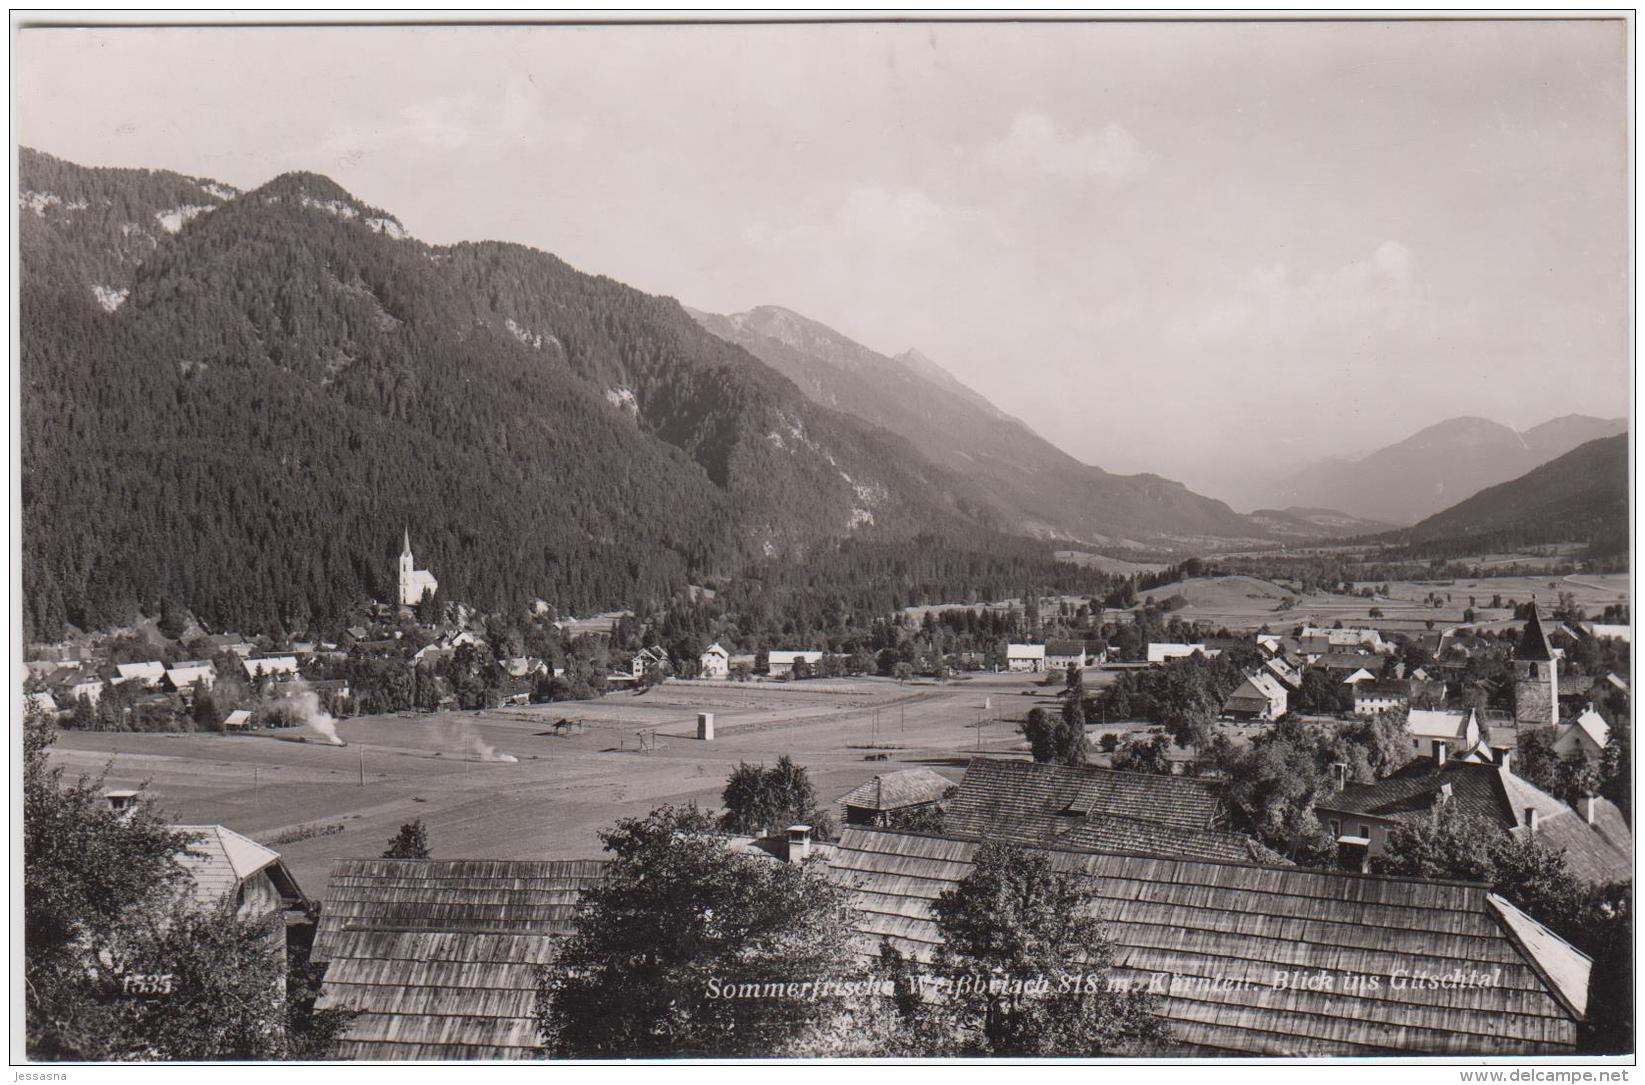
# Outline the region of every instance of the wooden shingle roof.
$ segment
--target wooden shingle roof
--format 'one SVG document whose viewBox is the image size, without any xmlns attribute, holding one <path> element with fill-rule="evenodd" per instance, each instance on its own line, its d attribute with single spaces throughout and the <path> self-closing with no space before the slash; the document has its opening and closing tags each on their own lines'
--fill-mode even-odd
<svg viewBox="0 0 1645 1085">
<path fill-rule="evenodd" d="M 1401 1054 L 1493 1055 L 1570 1053 L 1585 1009 L 1589 960 L 1483 886 L 1374 877 L 1319 870 L 1057 850 L 1044 852 L 1055 868 L 1087 876 L 1116 951 L 1116 976 L 1140 984 L 1164 977 L 1162 1011 L 1173 1039 L 1163 1054 L 1310 1056 Z M 836 850 L 830 875 L 856 891 L 857 927 L 872 953 L 882 939 L 926 961 L 941 938 L 931 914 L 931 901 L 968 874 L 978 842 L 850 828 Z M 1280 972 L 1325 976 L 1331 981 L 1326 990 L 1274 986 Z M 1412 976 L 1458 973 L 1480 981 L 1450 988 L 1411 984 Z M 1350 975 L 1377 980 L 1348 989 Z"/>
<path fill-rule="evenodd" d="M 341 1058 L 374 1060 L 511 1059 L 531 1057 L 537 1044 L 533 1013 L 537 967 L 551 960 L 556 940 L 572 932 L 576 908 L 583 889 L 600 879 L 603 861 L 498 861 L 339 860 L 334 864 L 311 955 L 327 965 L 318 1008 L 348 1008 L 359 1012 L 339 1046 Z"/>
<path fill-rule="evenodd" d="M 842 796 L 839 802 L 846 806 L 877 811 L 890 811 L 939 801 L 954 785 L 949 779 L 930 769 L 921 767 L 879 775 Z"/>
<path fill-rule="evenodd" d="M 190 877 L 192 898 L 201 907 L 214 907 L 226 897 L 232 897 L 240 885 L 263 869 L 280 862 L 278 853 L 222 825 L 173 825 L 172 830 L 188 835 L 187 849 L 178 855 L 178 863 Z"/>
<path fill-rule="evenodd" d="M 944 826 L 948 834 L 975 839 L 995 837 L 1027 842 L 1055 838 L 1089 817 L 1119 817 L 1192 831 L 1210 830 L 1224 822 L 1224 808 L 1214 784 L 1200 779 L 1118 771 L 1091 766 L 1073 767 L 1028 761 L 973 758 L 945 813 Z"/>
</svg>

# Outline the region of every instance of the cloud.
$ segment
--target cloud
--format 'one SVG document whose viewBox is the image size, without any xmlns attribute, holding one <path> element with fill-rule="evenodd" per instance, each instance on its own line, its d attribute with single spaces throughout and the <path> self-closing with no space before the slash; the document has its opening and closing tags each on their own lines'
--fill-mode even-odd
<svg viewBox="0 0 1645 1085">
<path fill-rule="evenodd" d="M 1400 242 L 1390 240 L 1380 243 L 1370 256 L 1298 279 L 1284 263 L 1257 267 L 1225 297 L 1210 302 L 1167 326 L 1166 338 L 1177 345 L 1200 347 L 1243 343 L 1266 346 L 1302 340 L 1324 329 L 1350 337 L 1409 327 L 1424 313 L 1423 290 L 1412 251 Z"/>
<path fill-rule="evenodd" d="M 921 190 L 910 188 L 889 189 L 872 184 L 853 187 L 836 206 L 818 218 L 776 226 L 758 221 L 743 231 L 743 240 L 752 247 L 773 252 L 835 251 L 843 256 L 860 257 L 865 254 L 918 253 L 946 249 L 978 235 L 998 242 L 1006 237 L 1004 231 L 993 219 L 980 210 L 939 202 Z"/>
<path fill-rule="evenodd" d="M 1110 123 L 1095 131 L 1061 132 L 1050 118 L 1035 112 L 1024 112 L 1016 116 L 1008 133 L 984 147 L 983 158 L 990 165 L 1014 172 L 1064 178 L 1103 178 L 1115 181 L 1125 181 L 1146 175 L 1156 157 L 1144 148 L 1128 130 L 1116 123 Z"/>
<path fill-rule="evenodd" d="M 348 161 L 376 151 L 417 149 L 445 154 L 504 146 L 517 147 L 553 142 L 576 146 L 586 141 L 586 129 L 577 121 L 558 121 L 544 114 L 542 96 L 531 87 L 527 77 L 513 76 L 494 95 L 470 91 L 418 100 L 407 104 L 377 123 L 348 122 L 331 125 L 322 144 L 322 151 Z"/>
</svg>

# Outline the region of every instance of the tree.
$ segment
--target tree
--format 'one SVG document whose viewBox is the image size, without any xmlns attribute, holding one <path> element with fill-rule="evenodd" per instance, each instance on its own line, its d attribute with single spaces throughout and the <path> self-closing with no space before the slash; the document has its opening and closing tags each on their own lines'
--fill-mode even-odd
<svg viewBox="0 0 1645 1085">
<path fill-rule="evenodd" d="M 384 859 L 428 860 L 430 856 L 429 840 L 426 825 L 420 817 L 413 821 L 402 825 L 383 854 Z"/>
<path fill-rule="evenodd" d="M 45 759 L 54 734 L 49 722 L 36 718 L 24 723 L 24 868 L 26 1043 L 31 1058 L 55 1060 L 231 1060 L 325 1057 L 348 1015 L 312 1010 L 311 988 L 286 960 L 282 915 L 240 919 L 231 897 L 215 908 L 197 904 L 178 858 L 190 845 L 189 837 L 166 826 L 146 797 L 116 815 L 102 798 L 103 779 L 82 777 L 70 784 Z"/>
<path fill-rule="evenodd" d="M 1600 794 L 1615 803 L 1631 823 L 1631 724 L 1626 714 L 1620 714 L 1611 721 L 1607 742 L 1602 753 L 1599 773 L 1600 781 Z"/>
<path fill-rule="evenodd" d="M 940 895 L 931 907 L 943 940 L 931 963 L 939 997 L 902 1006 L 925 1056 L 1085 1057 L 1121 1053 L 1163 1038 L 1166 1030 L 1156 1014 L 1157 997 L 1112 980 L 1113 946 L 1097 916 L 1097 899 L 1091 885 L 1077 873 L 1055 871 L 1047 857 L 1004 842 L 985 842 L 978 849 L 969 876 Z"/>
<path fill-rule="evenodd" d="M 1168 753 L 1172 742 L 1166 735 L 1158 735 L 1149 740 L 1136 735 L 1119 745 L 1112 758 L 1112 767 L 1117 770 L 1167 775 L 1172 774 Z"/>
<path fill-rule="evenodd" d="M 722 827 L 733 832 L 748 833 L 779 829 L 794 824 L 810 824 L 819 840 L 832 838 L 834 828 L 832 815 L 820 809 L 806 769 L 795 764 L 788 755 L 783 755 L 773 767 L 740 763 L 728 778 L 721 797 L 726 810 L 721 820 Z"/>
<path fill-rule="evenodd" d="M 844 1008 L 842 996 L 798 991 L 800 982 L 840 976 L 854 958 L 850 893 L 827 878 L 820 865 L 775 863 L 728 849 L 708 816 L 694 808 L 664 807 L 641 819 L 623 819 L 601 837 L 613 857 L 600 883 L 585 891 L 574 932 L 540 974 L 535 1016 L 546 1053 L 561 1058 L 772 1057 L 800 1048 Z"/>
<path fill-rule="evenodd" d="M 1029 743 L 1035 761 L 1079 766 L 1087 763 L 1089 751 L 1083 720 L 1083 707 L 1071 697 L 1065 702 L 1058 716 L 1054 719 L 1042 708 L 1031 709 L 1018 729 Z"/>
</svg>

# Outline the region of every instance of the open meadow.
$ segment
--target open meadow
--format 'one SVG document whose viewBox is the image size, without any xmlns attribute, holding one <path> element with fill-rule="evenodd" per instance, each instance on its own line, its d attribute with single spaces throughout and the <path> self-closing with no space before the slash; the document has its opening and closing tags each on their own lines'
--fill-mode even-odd
<svg viewBox="0 0 1645 1085">
<path fill-rule="evenodd" d="M 1485 623 L 1512 619 L 1511 609 L 1489 607 L 1494 595 L 1522 603 L 1534 597 L 1550 605 L 1562 591 L 1572 593 L 1578 605 L 1597 615 L 1607 604 L 1630 601 L 1630 586 L 1627 574 L 1575 574 L 1563 577 L 1486 577 L 1441 581 L 1388 582 L 1386 594 L 1381 591 L 1382 584 L 1360 583 L 1355 588 L 1371 587 L 1375 593 L 1372 597 L 1318 592 L 1300 594 L 1268 580 L 1244 575 L 1191 579 L 1151 589 L 1145 594 L 1160 603 L 1179 594 L 1185 603 L 1170 616 L 1238 631 L 1252 631 L 1266 624 L 1275 631 L 1302 624 L 1329 625 L 1339 620 L 1346 625 L 1372 625 L 1387 633 L 1413 632 L 1427 628 L 1429 620 L 1437 626 L 1463 624 L 1465 611 L 1472 606 L 1476 622 Z M 1440 598 L 1438 607 L 1426 601 L 1431 594 Z M 1110 621 L 1122 612 L 1108 611 Z M 1380 616 L 1369 614 L 1374 607 Z"/>
<path fill-rule="evenodd" d="M 670 682 L 643 693 L 618 693 L 599 700 L 469 712 L 407 713 L 340 720 L 341 747 L 326 745 L 317 733 L 277 732 L 243 735 L 61 732 L 51 757 L 72 775 L 108 770 L 107 787 L 149 786 L 173 821 L 188 824 L 220 823 L 280 850 L 309 895 L 321 893 L 333 858 L 378 856 L 400 825 L 420 816 L 427 824 L 436 858 L 586 858 L 600 855 L 598 832 L 619 817 L 642 815 L 660 804 L 692 802 L 717 809 L 725 778 L 740 761 L 772 763 L 785 752 L 810 771 L 819 799 L 827 803 L 879 773 L 923 764 L 958 780 L 973 753 L 1025 750 L 1015 725 L 1035 703 L 1055 708 L 1055 687 L 1041 687 L 1028 675 L 990 674 L 939 683 L 857 678 L 791 684 Z M 697 713 L 713 712 L 717 737 L 710 743 L 695 738 Z M 1092 670 L 1087 685 L 1100 685 L 1105 676 Z"/>
</svg>

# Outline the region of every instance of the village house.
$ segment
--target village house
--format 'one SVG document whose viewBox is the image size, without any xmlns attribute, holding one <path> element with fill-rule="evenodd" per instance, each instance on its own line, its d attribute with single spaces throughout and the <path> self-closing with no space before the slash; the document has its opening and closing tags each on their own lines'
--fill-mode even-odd
<svg viewBox="0 0 1645 1085">
<path fill-rule="evenodd" d="M 1069 667 L 1083 669 L 1089 665 L 1091 661 L 1088 656 L 1086 645 L 1082 640 L 1054 640 L 1046 641 L 1043 658 L 1045 670 L 1049 672 L 1066 672 Z"/>
<path fill-rule="evenodd" d="M 242 661 L 247 677 L 253 680 L 269 679 L 282 680 L 299 676 L 300 671 L 297 658 L 292 655 L 271 655 L 267 656 L 246 657 Z"/>
<path fill-rule="evenodd" d="M 534 678 L 549 672 L 548 664 L 541 658 L 529 656 L 520 656 L 506 658 L 501 663 L 501 667 L 507 675 L 513 678 Z"/>
<path fill-rule="evenodd" d="M 1385 712 L 1391 712 L 1408 709 L 1411 699 L 1411 682 L 1404 680 L 1370 681 L 1356 682 L 1353 693 L 1353 715 L 1369 717 Z"/>
<path fill-rule="evenodd" d="M 1480 885 L 1380 877 L 1151 851 L 1093 851 L 1038 844 L 1054 870 L 1086 879 L 1114 946 L 1113 975 L 1145 989 L 1165 977 L 1158 1012 L 1169 1033 L 1165 1044 L 1142 1053 L 1155 1056 L 1323 1057 L 1398 1052 L 1426 1055 L 1569 1055 L 1586 1016 L 1591 961 L 1502 898 Z M 848 827 L 836 849 L 828 872 L 853 894 L 855 924 L 866 960 L 884 940 L 915 962 L 929 962 L 943 939 L 931 908 L 935 899 L 968 876 L 979 841 Z M 1431 975 L 1491 976 L 1491 983 L 1443 987 L 1383 982 L 1376 992 L 1300 983 L 1281 993 L 1272 987 L 1276 975 L 1408 977 L 1418 966 Z"/>
<path fill-rule="evenodd" d="M 1367 653 L 1331 652 L 1314 656 L 1306 661 L 1308 669 L 1324 670 L 1341 679 L 1362 670 L 1368 678 L 1375 678 L 1380 672 L 1383 661 L 1380 657 Z"/>
<path fill-rule="evenodd" d="M 214 634 L 203 638 L 210 646 L 212 654 L 231 653 L 243 658 L 251 654 L 255 649 L 255 645 L 237 633 Z"/>
<path fill-rule="evenodd" d="M 1579 628 L 1590 636 L 1599 639 L 1612 639 L 1627 643 L 1631 641 L 1631 626 L 1624 624 L 1610 624 L 1588 622 L 1580 623 Z"/>
<path fill-rule="evenodd" d="M 1046 649 L 1044 644 L 1024 644 L 1008 643 L 1006 652 L 1007 668 L 1010 672 L 1031 673 L 1042 673 L 1046 667 Z"/>
<path fill-rule="evenodd" d="M 1362 628 L 1332 628 L 1304 626 L 1298 635 L 1305 644 L 1322 639 L 1327 651 L 1362 650 L 1379 654 L 1391 651 L 1393 646 L 1385 642 L 1378 630 Z"/>
<path fill-rule="evenodd" d="M 200 908 L 209 909 L 227 901 L 241 918 L 252 919 L 274 914 L 284 914 L 287 922 L 275 933 L 283 944 L 286 926 L 306 921 L 312 907 L 278 853 L 221 825 L 175 825 L 170 828 L 189 837 L 188 850 L 179 854 L 178 862 L 189 878 L 191 897 Z"/>
<path fill-rule="evenodd" d="M 190 693 L 197 682 L 203 684 L 203 689 L 212 689 L 217 677 L 215 666 L 208 660 L 180 662 L 165 672 L 165 685 L 169 690 L 180 693 Z"/>
<path fill-rule="evenodd" d="M 53 680 L 50 687 L 54 697 L 59 703 L 68 706 L 75 704 L 78 700 L 83 699 L 94 706 L 99 703 L 106 687 L 104 680 L 97 674 L 78 670 Z"/>
<path fill-rule="evenodd" d="M 1363 667 L 1346 674 L 1342 679 L 1341 684 L 1356 687 L 1362 683 L 1371 683 L 1376 681 L 1376 675 Z"/>
<path fill-rule="evenodd" d="M 1576 810 L 1512 773 L 1508 756 L 1481 749 L 1465 757 L 1451 757 L 1443 740 L 1436 740 L 1430 756 L 1418 757 L 1386 778 L 1367 784 L 1348 784 L 1316 803 L 1316 815 L 1331 828 L 1349 862 L 1381 855 L 1398 826 L 1427 824 L 1448 804 L 1492 829 L 1519 839 L 1533 838 L 1563 852 L 1566 864 L 1574 876 L 1593 884 L 1632 880 L 1633 848 L 1631 832 L 1619 808 L 1603 798 L 1583 799 Z"/>
<path fill-rule="evenodd" d="M 225 732 L 244 731 L 250 726 L 251 712 L 245 709 L 237 709 L 228 713 L 223 720 L 223 728 Z"/>
<path fill-rule="evenodd" d="M 699 657 L 699 674 L 701 678 L 718 679 L 729 678 L 731 654 L 717 641 L 704 650 Z"/>
<path fill-rule="evenodd" d="M 907 818 L 925 811 L 936 811 L 941 801 L 956 787 L 949 779 L 930 769 L 922 767 L 879 775 L 847 793 L 838 800 L 840 825 L 864 825 L 886 827 L 901 824 Z"/>
<path fill-rule="evenodd" d="M 1229 695 L 1223 706 L 1223 712 L 1234 719 L 1277 720 L 1288 711 L 1288 692 L 1277 677 L 1264 668 L 1253 672 Z"/>
<path fill-rule="evenodd" d="M 1551 749 L 1561 760 L 1578 755 L 1593 765 L 1601 760 L 1610 736 L 1609 724 L 1590 704 L 1574 721 L 1559 727 Z"/>
<path fill-rule="evenodd" d="M 116 664 L 114 684 L 135 683 L 137 688 L 154 689 L 164 681 L 166 670 L 165 665 L 158 661 L 144 661 L 146 662 Z"/>
<path fill-rule="evenodd" d="M 24 694 L 25 712 L 31 711 L 45 716 L 49 718 L 55 718 L 61 709 L 50 691 L 40 691 Z"/>
<path fill-rule="evenodd" d="M 1411 739 L 1413 750 L 1419 753 L 1432 750 L 1436 741 L 1444 744 L 1450 757 L 1458 757 L 1481 747 L 1482 732 L 1477 711 L 1472 709 L 1452 711 L 1412 709 L 1407 713 L 1406 730 Z"/>
<path fill-rule="evenodd" d="M 1265 661 L 1264 667 L 1291 692 L 1300 691 L 1302 679 L 1301 671 L 1287 658 L 1277 655 Z"/>
<path fill-rule="evenodd" d="M 660 675 L 666 676 L 672 673 L 672 664 L 666 652 L 659 646 L 654 645 L 643 648 L 631 658 L 629 672 L 634 681 L 641 681 L 649 671 L 654 671 Z"/>
<path fill-rule="evenodd" d="M 768 676 L 774 678 L 790 678 L 794 676 L 796 662 L 802 663 L 813 672 L 822 659 L 823 652 L 812 650 L 773 650 L 768 653 L 767 668 Z"/>
<path fill-rule="evenodd" d="M 1207 658 L 1215 658 L 1220 652 L 1201 643 L 1190 644 L 1186 643 L 1152 642 L 1147 645 L 1147 662 L 1151 664 L 1162 664 L 1175 659 L 1188 657 L 1197 653 Z"/>
</svg>

